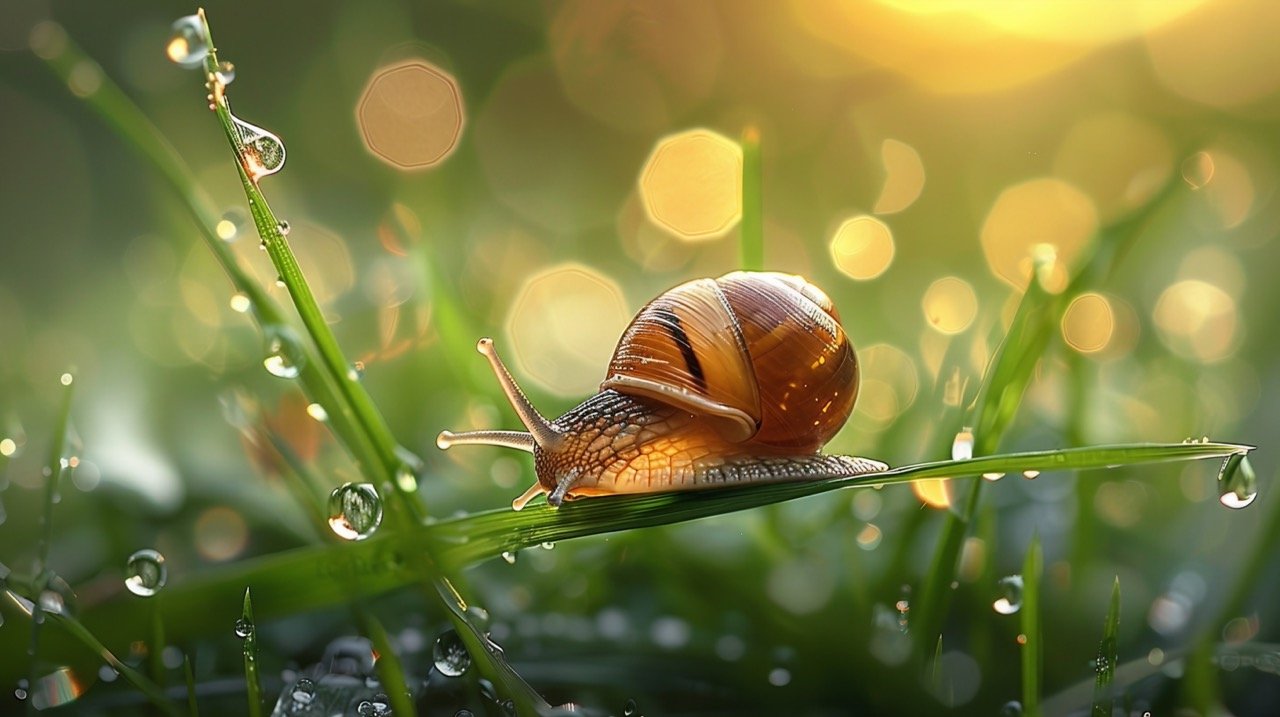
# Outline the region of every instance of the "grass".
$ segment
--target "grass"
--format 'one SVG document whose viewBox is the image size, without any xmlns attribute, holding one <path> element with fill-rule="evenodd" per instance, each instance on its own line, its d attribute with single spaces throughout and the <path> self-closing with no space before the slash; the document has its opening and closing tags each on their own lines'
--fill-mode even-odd
<svg viewBox="0 0 1280 717">
<path fill-rule="evenodd" d="M 1126 244 L 1169 197 L 1169 188 L 1142 211 L 1107 229 L 1064 293 L 1053 294 L 1033 278 L 972 402 L 958 400 L 943 424 L 975 425 L 974 458 L 900 466 L 881 474 L 710 491 L 592 499 L 567 504 L 558 511 L 539 504 L 519 513 L 501 508 L 428 523 L 418 483 L 419 461 L 401 447 L 334 336 L 257 179 L 227 102 L 215 101 L 213 110 L 229 144 L 256 229 L 291 298 L 298 324 L 253 281 L 215 233 L 216 212 L 185 164 L 145 116 L 108 77 L 84 101 L 171 184 L 235 289 L 248 297 L 265 343 L 277 342 L 294 355 L 300 389 L 326 409 L 331 430 L 368 480 L 389 496 L 387 524 L 369 541 L 337 542 L 324 527 L 306 463 L 275 436 L 266 436 L 296 476 L 290 491 L 318 526 L 316 543 L 177 578 L 154 603 L 122 596 L 102 601 L 80 620 L 58 613 L 53 621 L 118 672 L 163 714 L 182 713 L 156 683 L 116 657 L 106 646 L 128 644 L 139 625 L 156 624 L 153 653 L 166 641 L 181 645 L 225 630 L 237 614 L 249 623 L 294 616 L 316 609 L 350 606 L 357 624 L 379 652 L 378 677 L 398 715 L 412 714 L 406 671 L 383 624 L 366 604 L 397 589 L 411 591 L 421 607 L 442 613 L 467 647 L 477 671 L 523 714 L 549 714 L 556 710 L 519 672 L 469 613 L 461 571 L 503 554 L 547 543 L 674 524 L 777 505 L 837 490 L 864 490 L 932 478 L 966 479 L 970 487 L 960 507 L 946 516 L 911 614 L 911 637 L 918 660 L 939 659 L 964 542 L 981 504 L 982 474 L 1044 471 L 1046 482 L 1071 472 L 1207 459 L 1238 464 L 1251 447 L 1221 442 L 1097 446 L 999 454 L 1000 443 L 1013 422 L 1036 368 L 1050 345 L 1068 297 L 1106 274 Z M 1042 595 L 1043 553 L 1036 537 L 1025 554 L 1021 662 L 1023 706 L 1029 716 L 1040 712 L 1044 644 Z M 71 403 L 68 385 L 53 437 L 42 540 L 34 572 L 8 575 L 6 587 L 32 604 L 32 646 L 39 647 L 41 595 L 50 578 L 47 563 L 52 535 L 52 495 L 61 472 Z M 748 130 L 742 137 L 744 166 L 741 259 L 744 268 L 764 268 L 762 174 L 758 133 Z M 241 645 L 249 714 L 262 713 L 255 628 Z M 1236 613 L 1267 559 L 1261 547 L 1255 554 L 1225 616 Z M 64 81 L 85 56 L 74 43 L 45 61 Z M 1103 638 L 1109 668 L 1116 664 L 1117 583 Z M 184 659 L 189 711 L 194 714 L 197 691 L 189 654 Z M 450 303 L 448 333 L 461 335 L 463 323 Z M 219 59 L 215 48 L 205 60 L 206 77 L 217 71 Z M 1196 687 L 1196 702 L 1212 702 L 1212 687 Z M 1215 640 L 1206 636 L 1199 644 L 1205 666 Z M 1206 667 L 1192 666 L 1192 675 L 1212 682 Z M 1052 260 L 1042 259 L 1035 273 L 1046 272 Z M 208 23 L 203 24 L 206 40 L 214 48 Z M 225 86 L 211 94 L 225 98 Z"/>
<path fill-rule="evenodd" d="M 1102 636 L 1095 661 L 1096 677 L 1094 697 L 1091 713 L 1094 717 L 1109 717 L 1113 714 L 1114 702 L 1112 687 L 1118 660 L 1118 638 L 1120 614 L 1120 584 L 1118 576 L 1113 583 L 1109 607 L 1104 624 Z"/>
</svg>

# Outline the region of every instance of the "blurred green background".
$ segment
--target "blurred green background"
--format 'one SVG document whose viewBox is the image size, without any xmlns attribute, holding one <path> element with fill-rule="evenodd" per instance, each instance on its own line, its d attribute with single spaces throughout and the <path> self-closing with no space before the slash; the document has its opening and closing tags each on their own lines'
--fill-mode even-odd
<svg viewBox="0 0 1280 717">
<path fill-rule="evenodd" d="M 439 430 L 516 426 L 473 342 L 494 335 L 535 404 L 555 416 L 593 391 L 625 322 L 650 298 L 676 283 L 738 268 L 738 137 L 750 125 L 761 133 L 767 268 L 804 274 L 832 296 L 863 361 L 863 394 L 852 421 L 828 448 L 901 463 L 948 458 L 955 428 L 941 423 L 948 381 L 977 383 L 1015 307 L 1037 245 L 1056 248 L 1059 288 L 1101 228 L 1148 208 L 1151 215 L 1089 294 L 1073 301 L 1001 450 L 1208 437 L 1256 445 L 1262 499 L 1240 511 L 1221 507 L 1209 464 L 998 481 L 988 486 L 965 552 L 944 643 L 949 689 L 923 693 L 879 634 L 927 573 L 939 525 L 958 485 L 838 492 L 745 514 L 567 543 L 468 570 L 472 596 L 494 615 L 493 634 L 528 681 L 560 698 L 615 712 L 631 696 L 644 714 L 902 712 L 906 707 L 991 714 L 1018 697 L 1016 619 L 992 611 L 999 577 L 1017 573 L 1033 530 L 1045 541 L 1045 694 L 1089 679 L 1113 577 L 1123 586 L 1120 660 L 1148 660 L 1154 674 L 1133 684 L 1134 705 L 1177 702 L 1176 655 L 1215 615 L 1257 544 L 1270 493 L 1277 417 L 1277 149 L 1280 145 L 1280 8 L 1262 0 L 1011 4 L 999 2 L 476 2 L 208 3 L 221 54 L 238 72 L 228 91 L 238 115 L 283 137 L 287 167 L 262 183 L 347 355 L 364 365 L 364 382 L 400 441 L 427 461 L 420 486 L 433 517 L 503 506 L 533 480 L 530 460 L 493 449 L 435 450 Z M 174 194 L 80 98 L 97 92 L 101 71 L 121 84 L 187 161 L 227 215 L 228 240 L 278 300 L 288 303 L 244 215 L 244 198 L 198 76 L 164 59 L 172 20 L 195 9 L 170 3 L 4 3 L 0 7 L 0 218 L 0 562 L 28 571 L 38 532 L 41 476 L 62 372 L 75 372 L 75 473 L 55 510 L 51 566 L 77 590 L 82 611 L 121 597 L 124 558 L 142 546 L 165 553 L 172 580 L 311 541 L 306 515 L 278 479 L 279 465 L 236 426 L 266 420 L 333 486 L 359 477 L 292 384 L 263 371 L 264 345 Z M 314 662 L 327 640 L 351 630 L 340 615 L 304 614 L 263 630 L 267 668 Z M 1278 642 L 1274 559 L 1262 571 L 1226 644 Z M 33 26 L 53 19 L 95 59 L 62 84 L 27 47 Z M 1228 710 L 1265 715 L 1280 701 L 1280 680 L 1272 670 L 1222 671 Z M 25 674 L 28 622 L 4 612 L 0 674 L 9 685 Z M 202 679 L 238 674 L 230 625 L 209 627 Z M 412 598 L 389 596 L 398 630 L 439 631 L 443 620 Z M 948 349 L 968 357 L 954 375 L 939 374 Z"/>
</svg>

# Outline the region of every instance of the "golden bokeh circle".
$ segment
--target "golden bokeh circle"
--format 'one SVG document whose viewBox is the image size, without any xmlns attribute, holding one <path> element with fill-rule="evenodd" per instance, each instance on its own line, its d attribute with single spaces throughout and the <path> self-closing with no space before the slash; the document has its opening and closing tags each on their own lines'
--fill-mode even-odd
<svg viewBox="0 0 1280 717">
<path fill-rule="evenodd" d="M 1174 352 L 1184 357 L 1203 363 L 1212 363 L 1223 360 L 1234 353 L 1240 338 L 1239 318 L 1235 301 L 1230 294 L 1214 284 L 1198 279 L 1183 279 L 1172 284 L 1161 293 L 1154 310 L 1153 317 L 1161 340 Z"/>
<path fill-rule="evenodd" d="M 868 215 L 861 215 L 847 219 L 839 225 L 829 244 L 830 255 L 837 269 L 850 278 L 857 280 L 871 280 L 883 274 L 890 266 L 895 254 L 895 244 L 891 230 L 884 222 Z"/>
<path fill-rule="evenodd" d="M 658 225 L 680 238 L 688 240 L 714 239 L 727 233 L 741 218 L 741 181 L 743 157 L 740 145 L 724 136 L 706 129 L 696 129 L 661 138 L 644 165 L 639 180 L 641 200 L 649 217 Z"/>
<path fill-rule="evenodd" d="M 935 330 L 945 335 L 959 334 L 969 328 L 976 316 L 978 307 L 976 293 L 969 282 L 954 276 L 947 276 L 934 281 L 927 289 L 922 299 L 922 307 L 927 323 Z"/>
<path fill-rule="evenodd" d="M 423 60 L 417 59 L 378 69 L 367 83 L 357 105 L 356 118 L 361 135 L 369 151 L 391 166 L 408 170 L 429 168 L 442 162 L 456 147 L 464 122 L 463 100 L 456 80 L 447 72 Z"/>
<path fill-rule="evenodd" d="M 1098 217 L 1092 200 L 1073 185 L 1056 178 L 1038 178 L 1006 188 L 997 198 L 985 219 L 981 232 L 981 242 L 986 260 L 993 273 L 1019 291 L 1025 290 L 1030 281 L 1036 253 L 1051 253 L 1056 256 L 1047 273 L 1046 289 L 1064 289 L 1069 268 L 1090 243 L 1098 226 Z"/>
<path fill-rule="evenodd" d="M 1104 295 L 1094 292 L 1087 292 L 1074 298 L 1064 313 L 1061 323 L 1061 331 L 1064 339 L 1071 348 L 1081 353 L 1088 354 L 1100 352 L 1108 346 L 1115 331 L 1116 319 L 1110 302 Z"/>
</svg>

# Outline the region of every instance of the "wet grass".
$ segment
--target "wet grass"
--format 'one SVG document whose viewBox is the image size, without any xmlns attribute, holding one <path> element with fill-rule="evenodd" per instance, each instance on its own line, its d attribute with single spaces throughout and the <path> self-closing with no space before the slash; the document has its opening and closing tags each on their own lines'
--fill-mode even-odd
<svg viewBox="0 0 1280 717">
<path fill-rule="evenodd" d="M 1097 446 L 999 454 L 999 449 L 1060 321 L 1066 298 L 1106 274 L 1127 240 L 1138 234 L 1169 195 L 1168 188 L 1144 210 L 1107 229 L 1101 250 L 1075 269 L 1069 291 L 1054 294 L 1033 278 L 973 400 L 956 400 L 942 424 L 974 425 L 974 458 L 898 466 L 881 474 L 708 491 L 583 500 L 555 510 L 540 504 L 518 513 L 503 508 L 428 522 L 419 483 L 420 461 L 402 448 L 329 327 L 247 157 L 228 104 L 215 102 L 215 114 L 229 144 L 256 229 L 291 298 L 297 324 L 245 272 L 214 231 L 216 212 L 180 156 L 109 78 L 84 100 L 173 187 L 235 289 L 247 296 L 269 352 L 284 352 L 297 370 L 297 383 L 306 396 L 326 408 L 330 429 L 366 479 L 387 496 L 387 521 L 373 538 L 355 543 L 336 541 L 324 525 L 325 515 L 308 465 L 279 436 L 263 434 L 293 476 L 289 490 L 317 530 L 313 544 L 205 570 L 175 582 L 158 601 L 145 602 L 123 595 L 97 604 L 82 620 L 55 613 L 52 621 L 117 672 L 163 714 L 182 714 L 160 685 L 165 670 L 155 662 L 166 643 L 189 645 L 198 638 L 225 633 L 237 614 L 249 627 L 242 643 L 245 691 L 249 714 L 263 713 L 256 623 L 297 616 L 317 609 L 348 607 L 379 655 L 377 677 L 397 716 L 414 714 L 408 674 L 383 623 L 366 605 L 397 590 L 410 591 L 421 609 L 442 613 L 468 650 L 477 671 L 521 714 L 549 714 L 555 711 L 496 645 L 464 595 L 472 591 L 461 578 L 464 568 L 545 543 L 640 530 L 748 511 L 839 490 L 862 491 L 926 479 L 950 478 L 969 487 L 960 505 L 946 516 L 911 611 L 912 664 L 940 664 L 962 551 L 982 504 L 983 474 L 1046 472 L 1046 482 L 1077 472 L 1206 459 L 1239 462 L 1250 447 L 1219 442 Z M 1028 715 L 1040 714 L 1045 652 L 1042 548 L 1038 536 L 1028 546 L 1022 568 L 1021 651 L 1022 705 Z M 43 538 L 33 574 L 9 576 L 6 587 L 32 605 L 32 650 L 39 650 L 42 596 L 51 578 L 47 563 L 52 534 L 53 496 L 62 469 L 71 403 L 68 385 L 58 424 L 54 426 Z M 1265 547 L 1278 539 L 1279 514 L 1266 542 L 1260 543 L 1221 621 L 1205 632 L 1190 670 L 1194 702 L 1210 706 L 1215 700 L 1210 659 L 1220 624 L 1239 612 L 1266 563 Z M 741 261 L 747 269 L 765 266 L 759 135 L 743 135 L 744 174 Z M 1119 590 L 1116 582 L 1099 653 L 1098 694 L 1110 700 L 1117 649 Z M 106 646 L 124 644 L 151 624 L 151 679 L 116 657 Z M 64 79 L 84 56 L 73 43 L 47 63 Z M 183 658 L 189 713 L 196 713 L 197 681 L 188 650 Z M 206 78 L 217 73 L 219 59 L 215 49 L 205 61 Z M 1053 257 L 1043 257 L 1035 268 L 1038 278 L 1052 269 Z M 896 583 L 906 571 L 894 568 L 878 579 Z M 455 308 L 450 335 L 464 333 Z M 937 441 L 949 445 L 953 429 Z M 921 519 L 909 532 L 923 531 Z"/>
</svg>

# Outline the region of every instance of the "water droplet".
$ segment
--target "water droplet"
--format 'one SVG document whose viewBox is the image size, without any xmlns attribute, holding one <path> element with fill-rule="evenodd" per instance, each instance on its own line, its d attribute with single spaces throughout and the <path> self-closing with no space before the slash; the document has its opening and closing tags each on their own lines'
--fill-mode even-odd
<svg viewBox="0 0 1280 717">
<path fill-rule="evenodd" d="M 14 691 L 14 695 L 17 700 L 24 701 L 28 696 L 28 681 L 24 678 L 19 680 Z"/>
<path fill-rule="evenodd" d="M 170 38 L 165 49 L 166 54 L 170 60 L 182 67 L 189 69 L 198 68 L 208 54 L 208 48 L 203 31 L 203 23 L 198 15 L 189 15 L 178 19 L 172 25 Z"/>
<path fill-rule="evenodd" d="M 288 236 L 291 230 L 291 226 L 287 220 L 282 220 L 278 222 L 277 227 L 278 230 L 282 236 Z"/>
<path fill-rule="evenodd" d="M 152 549 L 143 549 L 135 552 L 127 559 L 125 585 L 130 592 L 141 597 L 150 597 L 158 593 L 165 585 L 167 578 L 167 569 L 165 565 L 165 560 L 162 554 Z"/>
<path fill-rule="evenodd" d="M 284 144 L 278 136 L 262 128 L 244 121 L 233 115 L 231 119 L 238 138 L 241 158 L 250 179 L 256 182 L 260 179 L 280 171 L 284 165 L 286 153 Z"/>
<path fill-rule="evenodd" d="M 361 361 L 357 361 L 352 364 L 347 373 L 347 378 L 352 381 L 358 381 L 362 379 L 365 369 L 365 364 Z"/>
<path fill-rule="evenodd" d="M 488 611 L 481 607 L 474 605 L 466 607 L 465 613 L 472 625 L 483 632 L 487 631 L 491 619 Z"/>
<path fill-rule="evenodd" d="M 1211 153 L 1200 151 L 1193 154 L 1184 160 L 1181 169 L 1183 178 L 1193 190 L 1197 190 L 1208 184 L 1212 179 L 1215 172 L 1215 164 Z"/>
<path fill-rule="evenodd" d="M 511 551 L 505 551 L 501 553 L 502 559 L 507 563 L 513 565 L 517 562 L 517 552 Z"/>
<path fill-rule="evenodd" d="M 247 313 L 252 306 L 251 301 L 248 296 L 242 293 L 236 293 L 230 298 L 229 305 L 232 310 L 238 313 Z"/>
<path fill-rule="evenodd" d="M 66 386 L 70 386 L 74 380 L 74 376 L 70 373 L 63 373 L 60 377 L 60 381 L 61 385 Z"/>
<path fill-rule="evenodd" d="M 402 491 L 408 493 L 416 493 L 418 490 L 418 481 L 412 469 L 405 465 L 401 465 L 398 469 L 395 476 L 397 487 Z"/>
<path fill-rule="evenodd" d="M 454 713 L 454 717 L 474 717 L 474 715 L 469 709 L 463 708 Z"/>
<path fill-rule="evenodd" d="M 965 427 L 955 435 L 952 447 L 952 460 L 967 460 L 973 457 L 974 438 L 971 427 Z"/>
<path fill-rule="evenodd" d="M 898 627 L 901 632 L 905 634 L 909 631 L 909 618 L 910 604 L 907 599 L 900 599 L 894 604 L 898 614 Z"/>
<path fill-rule="evenodd" d="M 248 639 L 254 632 L 254 627 L 253 623 L 242 617 L 236 620 L 234 627 L 234 631 L 236 636 L 242 639 Z"/>
<path fill-rule="evenodd" d="M 541 543 L 541 547 L 546 550 L 553 550 L 555 547 L 555 543 L 550 541 Z"/>
<path fill-rule="evenodd" d="M 221 61 L 218 66 L 215 75 L 216 80 L 224 86 L 231 84 L 235 80 L 236 72 L 233 63 L 226 61 Z"/>
<path fill-rule="evenodd" d="M 215 226 L 215 232 L 220 239 L 228 243 L 233 242 L 238 238 L 243 228 L 245 221 L 245 217 L 242 211 L 235 209 L 231 209 L 224 213 Z"/>
<path fill-rule="evenodd" d="M 791 672 L 785 668 L 779 667 L 771 670 L 768 676 L 768 680 L 770 684 L 776 687 L 780 687 L 785 686 L 791 682 Z"/>
<path fill-rule="evenodd" d="M 303 677 L 297 680 L 290 694 L 290 698 L 295 705 L 304 707 L 311 704 L 314 700 L 316 696 L 316 685 L 311 679 Z"/>
<path fill-rule="evenodd" d="M 1257 496 L 1257 477 L 1246 454 L 1238 453 L 1230 456 L 1224 461 L 1218 477 L 1220 500 L 1221 504 L 1231 509 L 1242 509 L 1253 503 Z"/>
<path fill-rule="evenodd" d="M 383 514 L 382 501 L 375 487 L 368 483 L 346 483 L 333 490 L 329 499 L 329 526 L 334 533 L 345 540 L 363 540 L 371 536 L 380 525 Z"/>
<path fill-rule="evenodd" d="M 442 674 L 448 677 L 458 677 L 464 674 L 470 666 L 471 658 L 456 630 L 448 629 L 437 638 L 433 648 L 433 659 L 435 668 Z"/>
<path fill-rule="evenodd" d="M 1022 717 L 1023 713 L 1023 709 L 1021 703 L 1017 699 L 1006 703 L 1000 710 L 1000 717 Z"/>
<path fill-rule="evenodd" d="M 78 611 L 78 598 L 67 582 L 59 576 L 55 575 L 49 579 L 47 584 L 40 594 L 38 600 L 40 606 L 44 612 L 48 613 L 71 616 Z"/>
<path fill-rule="evenodd" d="M 370 700 L 361 701 L 357 707 L 357 714 L 361 717 L 386 717 L 392 714 L 388 698 L 383 694 L 377 694 Z"/>
<path fill-rule="evenodd" d="M 1024 470 L 1022 474 L 1025 479 L 1030 480 L 1034 480 L 1039 476 L 1041 472 L 1037 470 Z"/>
<path fill-rule="evenodd" d="M 1005 473 L 1001 472 L 989 472 L 987 473 L 983 473 L 982 476 L 985 480 L 993 482 L 999 480 L 1005 476 Z"/>
<path fill-rule="evenodd" d="M 513 700 L 509 699 L 502 703 L 502 707 L 503 711 L 509 715 L 515 715 L 515 704 Z"/>
<path fill-rule="evenodd" d="M 273 328 L 267 331 L 269 338 L 267 351 L 268 355 L 264 360 L 263 364 L 267 371 L 277 377 L 289 379 L 296 378 L 305 362 L 305 355 L 292 329 Z"/>
<path fill-rule="evenodd" d="M 308 405 L 306 411 L 308 415 L 317 421 L 324 422 L 329 418 L 326 410 L 321 404 L 312 402 Z"/>
<path fill-rule="evenodd" d="M 1010 575 L 999 580 L 997 585 L 1000 595 L 993 603 L 993 609 L 998 613 L 1004 615 L 1014 614 L 1020 610 L 1022 603 L 1024 583 L 1021 575 Z"/>
<path fill-rule="evenodd" d="M 624 704 L 623 709 L 623 713 L 624 717 L 630 717 L 636 714 L 638 707 L 636 700 L 632 699 L 628 699 Z"/>
</svg>

